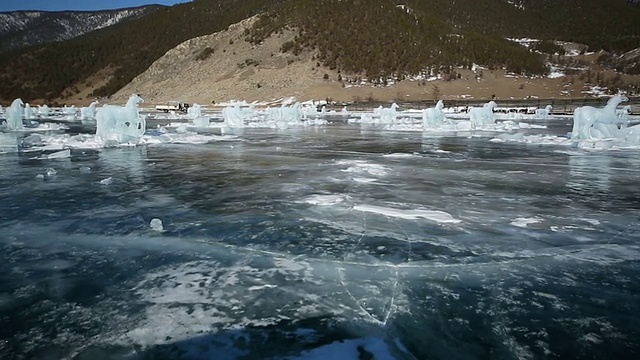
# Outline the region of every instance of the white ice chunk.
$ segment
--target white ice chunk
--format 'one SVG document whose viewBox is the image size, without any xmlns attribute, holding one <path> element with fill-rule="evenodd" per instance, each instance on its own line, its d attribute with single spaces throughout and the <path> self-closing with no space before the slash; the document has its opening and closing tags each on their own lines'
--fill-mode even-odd
<svg viewBox="0 0 640 360">
<path fill-rule="evenodd" d="M 353 207 L 354 210 L 379 214 L 386 216 L 412 220 L 420 219 L 421 218 L 441 223 L 458 223 L 462 221 L 453 217 L 453 216 L 446 212 L 438 210 L 416 209 L 401 209 L 364 204 L 366 205 L 357 205 Z"/>
<path fill-rule="evenodd" d="M 520 217 L 513 219 L 510 224 L 514 226 L 525 228 L 530 224 L 534 224 L 538 223 L 542 221 L 542 219 L 537 217 L 529 218 Z"/>
<path fill-rule="evenodd" d="M 100 108 L 96 115 L 96 136 L 101 139 L 106 143 L 114 142 L 118 144 L 124 144 L 126 143 L 137 144 L 146 130 L 146 117 L 139 115 L 138 104 L 144 100 L 136 95 L 132 95 L 124 107 L 112 105 L 105 105 Z"/>
<path fill-rule="evenodd" d="M 443 110 L 444 104 L 442 100 L 439 100 L 435 107 L 423 110 L 422 116 L 423 124 L 423 128 L 438 128 L 445 124 L 445 118 Z"/>
<path fill-rule="evenodd" d="M 43 116 L 45 117 L 50 115 L 50 111 L 49 107 L 45 104 L 46 105 L 39 106 L 37 111 L 39 115 Z"/>
<path fill-rule="evenodd" d="M 536 109 L 535 113 L 536 117 L 536 118 L 543 119 L 548 119 L 548 118 L 551 113 L 552 109 L 552 105 L 548 105 L 543 109 Z"/>
<path fill-rule="evenodd" d="M 163 223 L 162 220 L 158 218 L 155 218 L 150 221 L 150 228 L 155 231 L 160 232 L 164 231 Z"/>
<path fill-rule="evenodd" d="M 195 127 L 202 128 L 209 127 L 210 122 L 210 118 L 202 115 L 201 108 L 202 107 L 196 103 L 187 109 L 187 115 L 192 121 Z"/>
<path fill-rule="evenodd" d="M 473 128 L 482 127 L 489 125 L 494 124 L 495 120 L 494 110 L 497 106 L 494 100 L 484 104 L 482 108 L 470 108 L 469 112 L 471 124 Z"/>
<path fill-rule="evenodd" d="M 71 153 L 70 149 L 65 149 L 67 150 L 64 150 L 56 152 L 43 156 L 43 158 L 48 159 L 56 159 L 67 158 L 71 157 Z"/>
<path fill-rule="evenodd" d="M 29 103 L 25 103 L 24 114 L 24 118 L 28 120 L 28 119 L 32 119 L 35 118 L 33 110 L 30 105 Z"/>
<path fill-rule="evenodd" d="M 612 138 L 622 138 L 628 131 L 625 126 L 621 126 L 623 122 L 618 116 L 616 112 L 616 107 L 622 102 L 630 100 L 626 96 L 620 95 L 616 95 L 609 99 L 605 108 L 597 108 L 590 106 L 585 106 L 575 109 L 573 119 L 574 123 L 570 138 L 575 141 L 588 140 L 598 140 Z"/>
<path fill-rule="evenodd" d="M 307 203 L 313 205 L 326 206 L 330 205 L 334 205 L 344 201 L 344 196 L 340 195 L 312 195 L 304 201 Z"/>
<path fill-rule="evenodd" d="M 5 113 L 6 119 L 5 126 L 10 130 L 19 130 L 23 129 L 23 121 L 22 123 L 23 115 L 23 110 L 22 106 L 24 105 L 23 101 L 19 98 L 13 101 L 10 107 L 6 109 Z"/>
<path fill-rule="evenodd" d="M 80 116 L 81 120 L 94 120 L 96 117 L 96 106 L 99 102 L 94 101 L 87 107 L 82 107 L 80 110 Z"/>
<path fill-rule="evenodd" d="M 113 183 L 113 178 L 111 177 L 107 177 L 109 178 L 106 178 L 100 181 L 99 183 L 103 185 L 109 185 Z"/>
</svg>

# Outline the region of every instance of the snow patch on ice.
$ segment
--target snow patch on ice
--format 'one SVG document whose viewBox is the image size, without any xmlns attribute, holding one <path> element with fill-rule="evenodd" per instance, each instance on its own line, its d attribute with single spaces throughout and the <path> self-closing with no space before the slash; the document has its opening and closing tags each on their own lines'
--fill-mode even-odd
<svg viewBox="0 0 640 360">
<path fill-rule="evenodd" d="M 357 205 L 352 208 L 357 211 L 369 212 L 391 217 L 406 219 L 410 220 L 425 219 L 440 223 L 459 223 L 462 221 L 455 218 L 450 214 L 446 212 L 438 210 L 416 209 L 402 209 L 365 204 L 363 205 Z"/>
<path fill-rule="evenodd" d="M 537 217 L 527 218 L 522 217 L 518 217 L 518 218 L 513 219 L 510 224 L 514 226 L 525 228 L 529 225 L 538 223 L 542 221 L 542 219 Z"/>
<path fill-rule="evenodd" d="M 334 205 L 343 202 L 346 198 L 342 195 L 313 195 L 304 200 L 307 204 L 323 206 Z"/>
</svg>

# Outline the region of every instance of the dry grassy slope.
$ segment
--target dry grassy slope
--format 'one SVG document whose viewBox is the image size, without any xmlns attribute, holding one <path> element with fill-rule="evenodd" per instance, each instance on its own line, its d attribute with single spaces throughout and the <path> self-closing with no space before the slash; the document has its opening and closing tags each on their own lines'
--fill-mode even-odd
<svg viewBox="0 0 640 360">
<path fill-rule="evenodd" d="M 495 95 L 500 99 L 535 97 L 548 98 L 585 97 L 581 92 L 584 85 L 575 78 L 574 84 L 567 84 L 567 78 L 547 79 L 535 79 L 506 77 L 502 71 L 484 71 L 484 79 L 477 81 L 474 73 L 468 70 L 460 70 L 463 79 L 449 82 L 435 81 L 424 84 L 414 81 L 406 81 L 387 87 L 344 87 L 337 81 L 338 73 L 317 65 L 310 51 L 297 56 L 279 51 L 281 45 L 295 36 L 294 31 L 286 31 L 274 35 L 261 44 L 254 46 L 243 40 L 243 31 L 252 24 L 255 18 L 251 18 L 231 26 L 225 31 L 188 40 L 168 52 L 154 63 L 149 69 L 111 97 L 107 102 L 124 103 L 131 93 L 140 93 L 149 106 L 173 100 L 184 101 L 190 103 L 209 104 L 232 100 L 263 101 L 288 97 L 294 97 L 301 101 L 313 99 L 325 99 L 329 97 L 337 101 L 349 101 L 371 97 L 383 101 L 400 99 L 411 100 L 433 99 L 435 84 L 439 87 L 440 98 L 449 99 L 469 98 L 485 99 Z M 206 46 L 216 50 L 207 60 L 195 60 Z M 322 79 L 325 74 L 329 74 L 329 80 Z"/>
<path fill-rule="evenodd" d="M 188 40 L 168 52 L 158 60 L 145 72 L 137 77 L 128 85 L 112 96 L 112 101 L 121 102 L 132 93 L 140 93 L 147 102 L 160 103 L 172 100 L 179 100 L 191 103 L 209 104 L 233 99 L 244 100 L 267 100 L 288 96 L 305 97 L 307 89 L 332 85 L 323 78 L 325 72 L 333 73 L 317 67 L 309 51 L 297 56 L 279 51 L 281 44 L 294 38 L 295 32 L 289 31 L 274 35 L 261 44 L 254 46 L 243 40 L 243 32 L 255 19 L 250 18 L 232 26 L 221 32 Z M 214 53 L 204 61 L 195 59 L 206 47 L 214 48 Z"/>
</svg>

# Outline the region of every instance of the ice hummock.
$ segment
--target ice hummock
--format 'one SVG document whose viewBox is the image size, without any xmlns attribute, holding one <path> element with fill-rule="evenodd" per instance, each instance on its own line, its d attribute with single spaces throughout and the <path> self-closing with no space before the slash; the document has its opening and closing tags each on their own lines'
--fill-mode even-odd
<svg viewBox="0 0 640 360">
<path fill-rule="evenodd" d="M 83 120 L 95 120 L 96 114 L 96 107 L 98 103 L 97 101 L 93 101 L 88 107 L 82 107 L 80 110 L 80 119 Z"/>
<path fill-rule="evenodd" d="M 444 105 L 443 101 L 439 100 L 435 106 L 435 107 L 423 110 L 422 118 L 423 120 L 423 128 L 438 128 L 445 124 L 445 116 L 443 111 Z"/>
<path fill-rule="evenodd" d="M 195 127 L 200 128 L 204 128 L 209 127 L 210 123 L 210 117 L 206 116 L 203 116 L 200 105 L 195 102 L 192 106 L 187 109 L 187 116 L 192 122 Z"/>
<path fill-rule="evenodd" d="M 142 98 L 134 94 L 129 99 L 127 103 L 124 107 L 113 105 L 104 105 L 97 111 L 96 118 L 96 136 L 106 143 L 125 144 L 123 143 L 137 144 L 146 130 L 146 118 L 139 114 L 138 104 L 144 101 Z"/>
<path fill-rule="evenodd" d="M 20 130 L 24 128 L 23 123 L 23 116 L 24 112 L 23 107 L 24 103 L 20 98 L 16 98 L 12 103 L 10 107 L 6 109 L 5 114 L 6 120 L 5 125 L 8 130 Z"/>
<path fill-rule="evenodd" d="M 470 119 L 473 129 L 474 128 L 484 127 L 488 125 L 494 124 L 495 120 L 494 110 L 497 106 L 496 101 L 491 101 L 485 104 L 484 104 L 482 108 L 473 108 L 469 109 Z"/>
<path fill-rule="evenodd" d="M 291 105 L 284 103 L 278 107 L 268 107 L 265 109 L 256 109 L 254 105 L 244 106 L 236 102 L 225 107 L 222 111 L 222 116 L 224 120 L 222 124 L 222 128 L 281 128 L 283 129 L 291 127 L 324 125 L 328 121 L 318 118 L 327 115 L 316 112 L 312 106 L 303 106 L 300 102 L 296 102 Z M 314 115 L 320 115 L 315 117 L 310 117 Z"/>
<path fill-rule="evenodd" d="M 162 220 L 158 218 L 153 218 L 150 222 L 150 227 L 153 231 L 162 232 L 164 231 L 164 228 Z"/>
<path fill-rule="evenodd" d="M 637 131 L 626 128 L 626 121 L 620 118 L 615 110 L 620 103 L 630 100 L 625 96 L 621 95 L 615 95 L 609 100 L 604 108 L 597 108 L 590 106 L 585 106 L 577 108 L 574 112 L 573 121 L 573 127 L 571 135 L 572 141 L 613 139 L 622 140 L 625 142 L 628 140 L 638 144 Z"/>
</svg>

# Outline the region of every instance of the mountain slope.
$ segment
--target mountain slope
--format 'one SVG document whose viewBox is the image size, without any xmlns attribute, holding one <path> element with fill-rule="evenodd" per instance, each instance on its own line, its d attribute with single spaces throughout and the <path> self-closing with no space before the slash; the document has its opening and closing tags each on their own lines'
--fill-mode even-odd
<svg viewBox="0 0 640 360">
<path fill-rule="evenodd" d="M 30 11 L 21 11 L 0 13 L 0 53 L 40 44 L 67 40 L 95 30 L 110 26 L 125 20 L 142 16 L 158 9 L 157 5 L 143 7 L 93 12 L 66 11 L 58 12 Z"/>
<path fill-rule="evenodd" d="M 330 99 L 340 102 L 365 101 L 376 106 L 381 102 L 393 101 L 398 102 L 439 99 L 451 100 L 499 98 L 539 98 L 584 97 L 589 85 L 623 88 L 631 94 L 640 90 L 640 77 L 625 76 L 609 71 L 586 71 L 562 77 L 533 77 L 519 76 L 497 69 L 493 70 L 474 65 L 472 69 L 453 67 L 437 81 L 417 77 L 398 82 L 390 80 L 386 86 L 365 81 L 363 75 L 327 67 L 321 64 L 319 49 L 295 48 L 290 51 L 281 51 L 292 46 L 301 35 L 297 28 L 290 28 L 274 32 L 254 45 L 246 40 L 256 28 L 257 17 L 252 17 L 217 33 L 188 40 L 167 52 L 147 69 L 106 101 L 110 103 L 124 103 L 132 93 L 140 94 L 146 101 L 145 107 L 174 100 L 207 105 L 233 100 L 260 101 L 270 101 L 274 104 L 284 98 L 294 97 L 300 101 Z M 561 58 L 572 67 L 573 61 L 581 61 L 583 65 L 600 57 L 597 53 L 583 56 L 569 55 Z"/>
<path fill-rule="evenodd" d="M 103 78 L 104 86 L 95 89 L 95 96 L 112 94 L 129 82 L 169 49 L 190 38 L 213 33 L 263 10 L 266 5 L 274 2 L 266 0 L 195 0 L 195 1 L 162 8 L 145 16 L 88 33 L 68 41 L 10 52 L 0 58 L 0 98 L 9 99 L 20 96 L 26 99 L 42 98 L 47 99 L 66 98 L 78 92 L 78 87 L 82 84 L 89 85 L 87 80 L 99 73 Z"/>
<path fill-rule="evenodd" d="M 26 98 L 66 99 L 80 91 L 78 87 L 88 87 L 96 97 L 110 95 L 127 84 L 169 50 L 189 39 L 214 33 L 255 14 L 265 14 L 245 34 L 249 42 L 256 46 L 273 34 L 291 30 L 297 35 L 283 44 L 278 50 L 296 56 L 304 51 L 310 52 L 317 64 L 346 76 L 364 76 L 377 83 L 401 80 L 408 76 L 442 74 L 448 77 L 456 76 L 458 66 L 469 68 L 474 64 L 483 64 L 490 69 L 503 69 L 520 74 L 541 74 L 545 72 L 545 57 L 504 39 L 523 36 L 552 40 L 578 40 L 588 45 L 591 50 L 606 49 L 621 53 L 630 50 L 640 42 L 640 31 L 635 23 L 640 16 L 640 9 L 636 3 L 623 0 L 430 0 L 313 0 L 195 0 L 191 2 L 159 10 L 140 18 L 86 34 L 66 42 L 11 52 L 0 58 L 0 98 L 9 99 L 18 96 Z"/>
<path fill-rule="evenodd" d="M 326 87 L 334 92 L 338 84 L 324 79 L 324 73 L 331 74 L 331 78 L 335 79 L 336 73 L 317 66 L 313 51 L 304 51 L 295 55 L 278 51 L 283 44 L 292 41 L 298 33 L 293 30 L 286 30 L 268 37 L 258 45 L 253 45 L 243 40 L 245 31 L 250 28 L 257 18 L 253 17 L 228 27 L 225 31 L 188 40 L 168 52 L 150 66 L 148 70 L 141 74 L 110 98 L 109 102 L 124 102 L 133 93 L 139 93 L 148 103 L 161 103 L 171 100 L 179 100 L 191 103 L 207 104 L 233 99 L 244 100 L 271 99 L 283 93 L 304 98 L 306 89 Z"/>
</svg>

